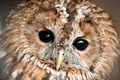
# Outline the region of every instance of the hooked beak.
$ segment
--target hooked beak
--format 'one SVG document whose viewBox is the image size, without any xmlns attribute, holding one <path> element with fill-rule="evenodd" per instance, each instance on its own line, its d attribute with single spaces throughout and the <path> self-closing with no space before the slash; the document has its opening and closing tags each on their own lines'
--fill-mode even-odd
<svg viewBox="0 0 120 80">
<path fill-rule="evenodd" d="M 60 66 L 62 63 L 64 59 L 64 51 L 62 50 L 60 51 L 59 52 L 59 53 L 57 57 L 56 58 L 56 68 L 57 70 L 61 67 Z"/>
</svg>

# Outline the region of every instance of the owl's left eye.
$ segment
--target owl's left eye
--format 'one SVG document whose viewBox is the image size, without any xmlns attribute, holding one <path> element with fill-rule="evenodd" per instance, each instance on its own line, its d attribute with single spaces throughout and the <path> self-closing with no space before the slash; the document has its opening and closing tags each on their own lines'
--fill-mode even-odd
<svg viewBox="0 0 120 80">
<path fill-rule="evenodd" d="M 73 43 L 73 44 L 75 47 L 76 48 L 79 50 L 81 50 L 81 51 L 86 49 L 87 48 L 89 43 L 88 42 L 87 40 L 79 38 L 75 39 L 75 41 Z"/>
<path fill-rule="evenodd" d="M 47 43 L 48 42 L 53 42 L 54 40 L 54 34 L 49 30 L 42 30 L 44 31 L 40 31 L 39 34 L 39 39 L 43 42 Z"/>
</svg>

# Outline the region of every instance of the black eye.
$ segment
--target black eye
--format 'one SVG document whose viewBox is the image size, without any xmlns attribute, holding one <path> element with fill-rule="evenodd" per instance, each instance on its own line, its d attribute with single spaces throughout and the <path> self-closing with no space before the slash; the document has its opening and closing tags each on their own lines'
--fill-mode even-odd
<svg viewBox="0 0 120 80">
<path fill-rule="evenodd" d="M 39 37 L 42 42 L 47 42 L 45 43 L 49 42 L 53 42 L 54 40 L 54 34 L 49 30 L 44 30 L 39 32 Z"/>
<path fill-rule="evenodd" d="M 79 38 L 75 39 L 75 40 L 73 44 L 75 47 L 76 48 L 79 50 L 84 50 L 88 47 L 88 43 L 89 44 L 87 40 Z"/>
</svg>

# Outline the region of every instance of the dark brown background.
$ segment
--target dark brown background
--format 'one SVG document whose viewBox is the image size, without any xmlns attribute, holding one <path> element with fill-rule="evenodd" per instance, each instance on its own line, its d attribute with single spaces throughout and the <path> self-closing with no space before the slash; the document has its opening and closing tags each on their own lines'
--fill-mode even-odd
<svg viewBox="0 0 120 80">
<path fill-rule="evenodd" d="M 88 0 L 94 2 L 95 3 L 106 10 L 106 13 L 107 11 L 113 20 L 115 26 L 118 33 L 120 39 L 120 0 Z M 24 0 L 0 0 L 0 29 L 1 31 L 1 27 L 4 23 L 4 19 L 5 21 L 6 16 L 10 10 L 14 8 L 16 5 L 22 1 Z M 113 74 L 111 76 L 110 80 L 120 80 L 120 66 L 116 66 L 118 67 L 114 69 L 116 70 L 112 72 Z M 120 59 L 117 64 L 116 62 L 116 64 L 120 65 Z"/>
</svg>

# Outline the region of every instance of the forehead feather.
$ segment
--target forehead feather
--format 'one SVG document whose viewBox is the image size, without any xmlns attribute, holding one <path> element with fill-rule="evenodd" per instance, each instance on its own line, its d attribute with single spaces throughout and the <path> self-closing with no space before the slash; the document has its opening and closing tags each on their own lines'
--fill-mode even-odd
<svg viewBox="0 0 120 80">
<path fill-rule="evenodd" d="M 86 14 L 87 16 L 91 11 L 90 6 L 87 4 L 86 4 L 85 0 L 44 0 L 46 1 L 41 1 L 40 10 L 40 12 L 44 12 L 51 11 L 55 12 L 57 16 L 56 19 L 56 23 L 59 24 L 64 24 L 68 22 L 68 21 L 72 21 L 79 22 L 81 18 L 84 18 Z"/>
</svg>

